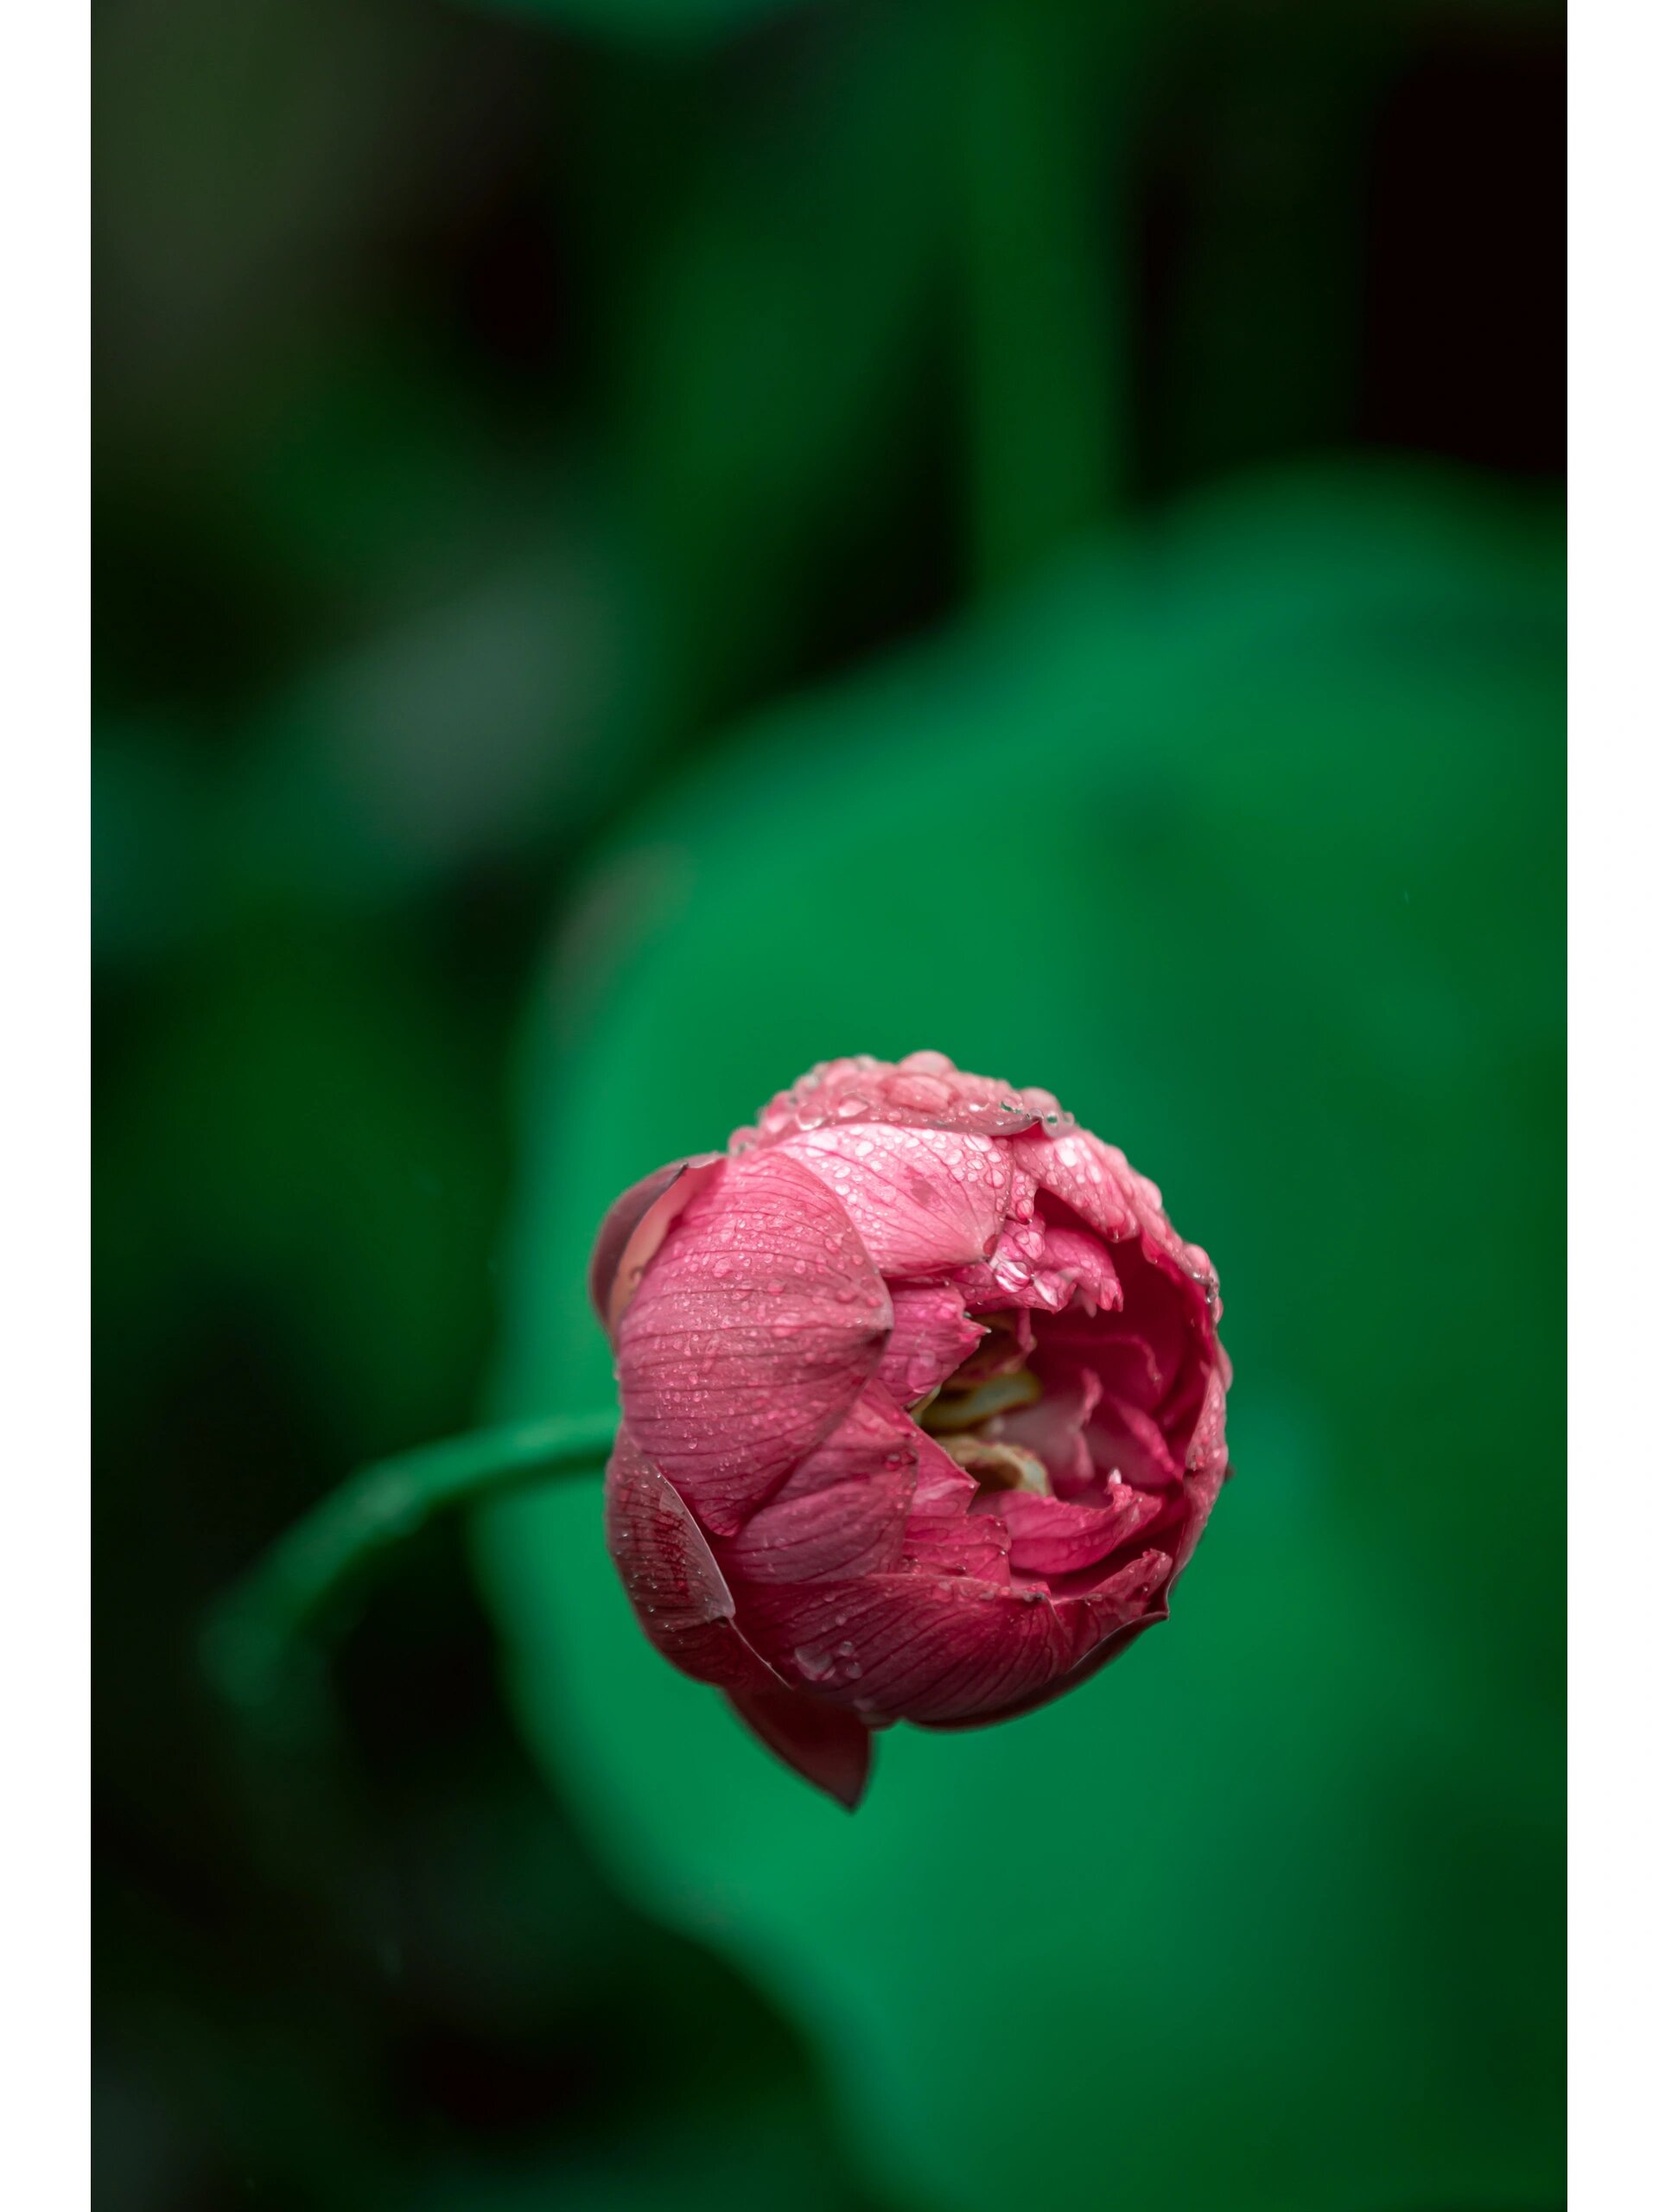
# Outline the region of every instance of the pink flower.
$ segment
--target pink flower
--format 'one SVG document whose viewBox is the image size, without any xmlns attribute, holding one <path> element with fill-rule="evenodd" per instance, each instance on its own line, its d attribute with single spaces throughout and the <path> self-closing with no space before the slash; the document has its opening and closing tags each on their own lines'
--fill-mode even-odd
<svg viewBox="0 0 1659 2212">
<path fill-rule="evenodd" d="M 733 1137 L 728 1151 L 667 1166 L 615 1201 L 594 1247 L 592 1294 L 613 1343 L 623 1416 L 605 1486 L 607 1543 L 647 1637 L 683 1672 L 718 1688 L 773 1751 L 850 1808 L 863 1793 L 873 1731 L 901 1720 L 943 1729 L 1010 1719 L 1078 1684 L 1160 1619 L 1228 1473 L 1224 1417 L 1230 1370 L 1215 1332 L 1221 1306 L 1210 1261 L 1170 1227 L 1157 1188 L 1039 1090 L 1013 1090 L 923 1052 L 893 1065 L 867 1057 L 822 1064 Z"/>
</svg>

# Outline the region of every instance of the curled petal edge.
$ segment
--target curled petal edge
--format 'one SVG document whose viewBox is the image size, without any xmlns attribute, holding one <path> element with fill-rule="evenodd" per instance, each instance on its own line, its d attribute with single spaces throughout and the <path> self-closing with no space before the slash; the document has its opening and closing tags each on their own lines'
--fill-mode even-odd
<svg viewBox="0 0 1659 2212">
<path fill-rule="evenodd" d="M 644 1633 L 662 1656 L 691 1679 L 731 1691 L 782 1686 L 779 1678 L 737 1629 L 735 1602 L 710 1547 L 686 1504 L 658 1468 L 643 1454 L 625 1425 L 620 1431 L 606 1476 L 604 1507 L 607 1546 Z"/>
<path fill-rule="evenodd" d="M 797 1773 L 850 1811 L 855 1810 L 868 1786 L 873 1751 L 871 1731 L 855 1716 L 778 1684 L 757 1688 L 728 1690 L 728 1696 L 735 1713 L 766 1748 Z"/>
<path fill-rule="evenodd" d="M 612 1204 L 601 1225 L 590 1262 L 588 1285 L 591 1301 L 613 1343 L 620 1320 L 674 1219 L 693 1197 L 711 1180 L 721 1164 L 721 1154 L 702 1154 L 667 1164 L 631 1187 Z"/>
</svg>

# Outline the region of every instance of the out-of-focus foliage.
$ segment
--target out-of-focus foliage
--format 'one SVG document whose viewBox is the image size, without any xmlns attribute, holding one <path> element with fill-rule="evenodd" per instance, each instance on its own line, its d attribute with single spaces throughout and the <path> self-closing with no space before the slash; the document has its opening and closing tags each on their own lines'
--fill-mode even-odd
<svg viewBox="0 0 1659 2212">
<path fill-rule="evenodd" d="M 105 0 L 98 13 L 96 874 L 100 2198 L 119 2212 L 709 2202 L 928 2211 L 1058 2184 L 1077 2203 L 1547 2206 L 1554 2177 L 1560 1031 L 1557 598 L 1559 26 L 1546 7 L 1046 0 Z M 603 1198 L 658 1157 L 709 1141 L 818 1052 L 928 1043 L 1058 1089 L 1148 1165 L 1224 1268 L 1241 1468 L 1172 1624 L 1071 1705 L 999 1734 L 893 1742 L 857 1822 L 822 1813 L 626 1635 L 584 1489 L 486 1533 L 482 1580 L 457 1533 L 424 1543 L 346 1640 L 335 1738 L 281 1766 L 244 1756 L 204 1696 L 194 1637 L 206 1600 L 353 1463 L 475 1420 L 486 1402 L 589 1402 L 608 1382 L 575 1269 Z"/>
<path fill-rule="evenodd" d="M 801 0 L 470 0 L 470 3 L 621 38 L 672 44 L 700 41 L 743 27 L 801 3 Z"/>
<path fill-rule="evenodd" d="M 1144 1165 L 1220 1265 L 1237 1380 L 1229 1415 L 1238 1472 L 1169 1625 L 1077 1696 L 1021 1723 L 966 1736 L 887 1738 L 868 1804 L 850 1824 L 756 1751 L 717 1699 L 670 1671 L 645 1645 L 604 1559 L 590 1498 L 563 1491 L 500 1510 L 485 1546 L 525 1715 L 598 1843 L 645 1904 L 733 1956 L 822 2041 L 871 2170 L 938 2203 L 987 2212 L 1017 2196 L 1158 2207 L 1551 2202 L 1557 2190 L 1562 1237 L 1554 1192 L 1562 1141 L 1560 577 L 1525 512 L 1420 482 L 1263 483 L 1117 550 L 1078 550 L 1045 584 L 966 635 L 764 722 L 719 768 L 656 806 L 601 871 L 537 1024 L 526 1107 L 534 1196 L 521 1230 L 507 1402 L 516 1409 L 587 1402 L 603 1385 L 603 1354 L 582 1313 L 583 1261 L 605 1198 L 666 1155 L 706 1147 L 817 1054 L 931 1045 L 1014 1082 L 1040 1080 Z"/>
</svg>

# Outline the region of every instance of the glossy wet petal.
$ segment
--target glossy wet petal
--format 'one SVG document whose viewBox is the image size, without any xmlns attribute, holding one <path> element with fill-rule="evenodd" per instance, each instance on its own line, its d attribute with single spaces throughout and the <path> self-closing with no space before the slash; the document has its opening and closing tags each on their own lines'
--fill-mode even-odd
<svg viewBox="0 0 1659 2212">
<path fill-rule="evenodd" d="M 1097 1647 L 1126 1629 L 1148 1619 L 1155 1612 L 1160 1619 L 1167 1614 L 1162 1599 L 1173 1567 L 1170 1555 L 1158 1550 L 1149 1550 L 1132 1560 L 1094 1590 L 1056 1600 L 1057 1610 L 1071 1639 L 1071 1659 L 1073 1665 L 1087 1658 Z"/>
<path fill-rule="evenodd" d="M 905 1533 L 902 1558 L 910 1564 L 930 1573 L 963 1577 L 1007 1586 L 1013 1582 L 1008 1563 L 1009 1539 L 1004 1525 L 994 1516 L 964 1512 L 913 1513 Z"/>
<path fill-rule="evenodd" d="M 700 1681 L 730 1689 L 776 1684 L 776 1677 L 734 1626 L 735 1600 L 702 1531 L 664 1474 L 645 1457 L 626 1427 L 620 1430 L 606 1477 L 604 1507 L 607 1544 L 641 1625 L 657 1649 L 679 1669 Z"/>
<path fill-rule="evenodd" d="M 785 1140 L 777 1150 L 798 1161 L 823 1181 L 844 1208 L 883 1276 L 926 1275 L 982 1258 L 995 1248 L 1014 1183 L 1007 1148 L 988 1139 L 947 1131 L 869 1124 L 822 1128 Z"/>
<path fill-rule="evenodd" d="M 785 1500 L 857 1478 L 874 1478 L 885 1470 L 913 1466 L 920 1434 L 906 1413 L 895 1402 L 877 1377 L 870 1381 L 836 1427 L 792 1471 L 775 1496 Z"/>
<path fill-rule="evenodd" d="M 856 1808 L 867 1785 L 873 1758 L 870 1729 L 852 1713 L 776 1683 L 765 1688 L 729 1691 L 730 1702 L 741 1719 L 778 1758 L 850 1811 Z"/>
<path fill-rule="evenodd" d="M 1210 1463 L 1205 1468 L 1189 1476 L 1185 1487 L 1185 1517 L 1174 1554 L 1171 1586 L 1185 1571 L 1205 1529 L 1219 1492 L 1230 1476 L 1230 1469 L 1224 1459 Z"/>
<path fill-rule="evenodd" d="M 878 1370 L 878 1378 L 900 1404 L 913 1404 L 933 1390 L 966 1358 L 986 1332 L 982 1325 L 966 1319 L 963 1292 L 956 1286 L 894 1282 L 888 1285 L 893 1314 L 893 1331 Z"/>
<path fill-rule="evenodd" d="M 610 1296 L 622 1253 L 631 1235 L 652 1205 L 678 1178 L 687 1161 L 678 1159 L 663 1166 L 622 1192 L 607 1209 L 596 1236 L 589 1262 L 588 1283 L 590 1300 L 601 1322 L 608 1325 Z"/>
<path fill-rule="evenodd" d="M 842 1418 L 875 1370 L 888 1337 L 893 1314 L 886 1289 L 847 1214 L 826 1184 L 779 1150 L 732 1161 L 684 1207 L 649 1268 L 618 1329 L 618 1373 L 625 1417 L 639 1445 L 715 1533 L 731 1535 Z"/>
<path fill-rule="evenodd" d="M 1111 1257 L 1096 1236 L 1062 1226 L 1046 1225 L 1040 1268 L 1067 1281 L 1088 1313 L 1120 1311 L 1124 1304 L 1122 1283 Z"/>
<path fill-rule="evenodd" d="M 957 1070 L 943 1053 L 919 1051 L 893 1065 L 866 1055 L 821 1063 L 767 1103 L 753 1126 L 737 1131 L 731 1142 L 735 1152 L 762 1146 L 829 1125 L 874 1122 L 1002 1138 L 1039 1124 L 1069 1127 L 1071 1118 L 1046 1090 L 1020 1089 Z"/>
<path fill-rule="evenodd" d="M 1099 1238 L 1085 1231 L 1049 1224 L 1039 1217 L 1022 1223 L 1009 1216 L 988 1260 L 956 1271 L 952 1279 L 976 1310 L 988 1311 L 1013 1306 L 1058 1314 L 1077 1298 L 1079 1318 L 1092 1319 L 1098 1312 L 1120 1310 L 1123 1303 L 1123 1291 L 1113 1262 Z"/>
<path fill-rule="evenodd" d="M 922 1434 L 918 1446 L 918 1477 L 902 1550 L 905 1560 L 918 1567 L 934 1573 L 966 1576 L 1005 1586 L 1009 1583 L 1007 1532 L 999 1520 L 971 1511 L 979 1488 L 974 1480 L 931 1437 Z"/>
<path fill-rule="evenodd" d="M 699 1190 L 706 1186 L 721 1169 L 721 1155 L 705 1154 L 671 1163 L 632 1187 L 609 1208 L 595 1243 L 589 1272 L 589 1295 L 613 1341 L 622 1315 L 673 1221 Z"/>
<path fill-rule="evenodd" d="M 1039 1186 L 1065 1204 L 1089 1228 L 1112 1242 L 1136 1234 L 1141 1225 L 1135 1197 L 1135 1176 L 1122 1153 L 1081 1128 L 1053 1135 L 1037 1130 L 1010 1139 L 1009 1149 L 1015 1160 L 1033 1177 Z"/>
<path fill-rule="evenodd" d="M 1226 1464 L 1225 1413 L 1226 1378 L 1220 1366 L 1211 1370 L 1207 1377 L 1203 1402 L 1186 1452 L 1185 1464 L 1189 1475 L 1205 1471 Z"/>
<path fill-rule="evenodd" d="M 990 1715 L 1028 1695 L 1071 1663 L 1069 1637 L 1047 1596 L 1039 1591 L 958 1577 L 902 1574 L 873 1575 L 854 1584 L 811 1586 L 773 1620 L 759 1618 L 755 1639 L 780 1670 L 873 1718 L 922 1720 Z"/>
<path fill-rule="evenodd" d="M 909 1489 L 902 1476 L 839 1484 L 804 1497 L 774 1501 L 760 1510 L 726 1546 L 726 1561 L 734 1576 L 747 1581 L 803 1582 L 855 1576 L 898 1566 L 903 1554 Z"/>
<path fill-rule="evenodd" d="M 1013 1491 L 991 1501 L 988 1508 L 1004 1525 L 1010 1537 L 1009 1562 L 1015 1570 L 1049 1576 L 1074 1574 L 1096 1565 L 1159 1516 L 1161 1502 L 1123 1484 L 1109 1485 L 1103 1504 L 1074 1503 Z"/>
</svg>

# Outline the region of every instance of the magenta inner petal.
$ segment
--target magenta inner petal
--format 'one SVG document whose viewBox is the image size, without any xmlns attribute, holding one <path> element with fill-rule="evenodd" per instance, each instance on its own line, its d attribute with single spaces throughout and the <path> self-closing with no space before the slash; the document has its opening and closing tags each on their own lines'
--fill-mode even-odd
<svg viewBox="0 0 1659 2212">
<path fill-rule="evenodd" d="M 1107 1502 L 1100 1505 L 1075 1504 L 1054 1498 L 1013 1492 L 985 1503 L 985 1510 L 995 1513 L 1010 1538 L 1009 1563 L 1014 1569 L 1046 1577 L 1074 1574 L 1096 1565 L 1160 1515 L 1159 1501 L 1122 1484 L 1108 1486 Z"/>
<path fill-rule="evenodd" d="M 1071 1639 L 1071 1664 L 1076 1664 L 1102 1642 L 1142 1618 L 1159 1600 L 1173 1569 L 1170 1556 L 1159 1550 L 1146 1550 L 1090 1590 L 1057 1599 L 1057 1608 Z"/>
</svg>

